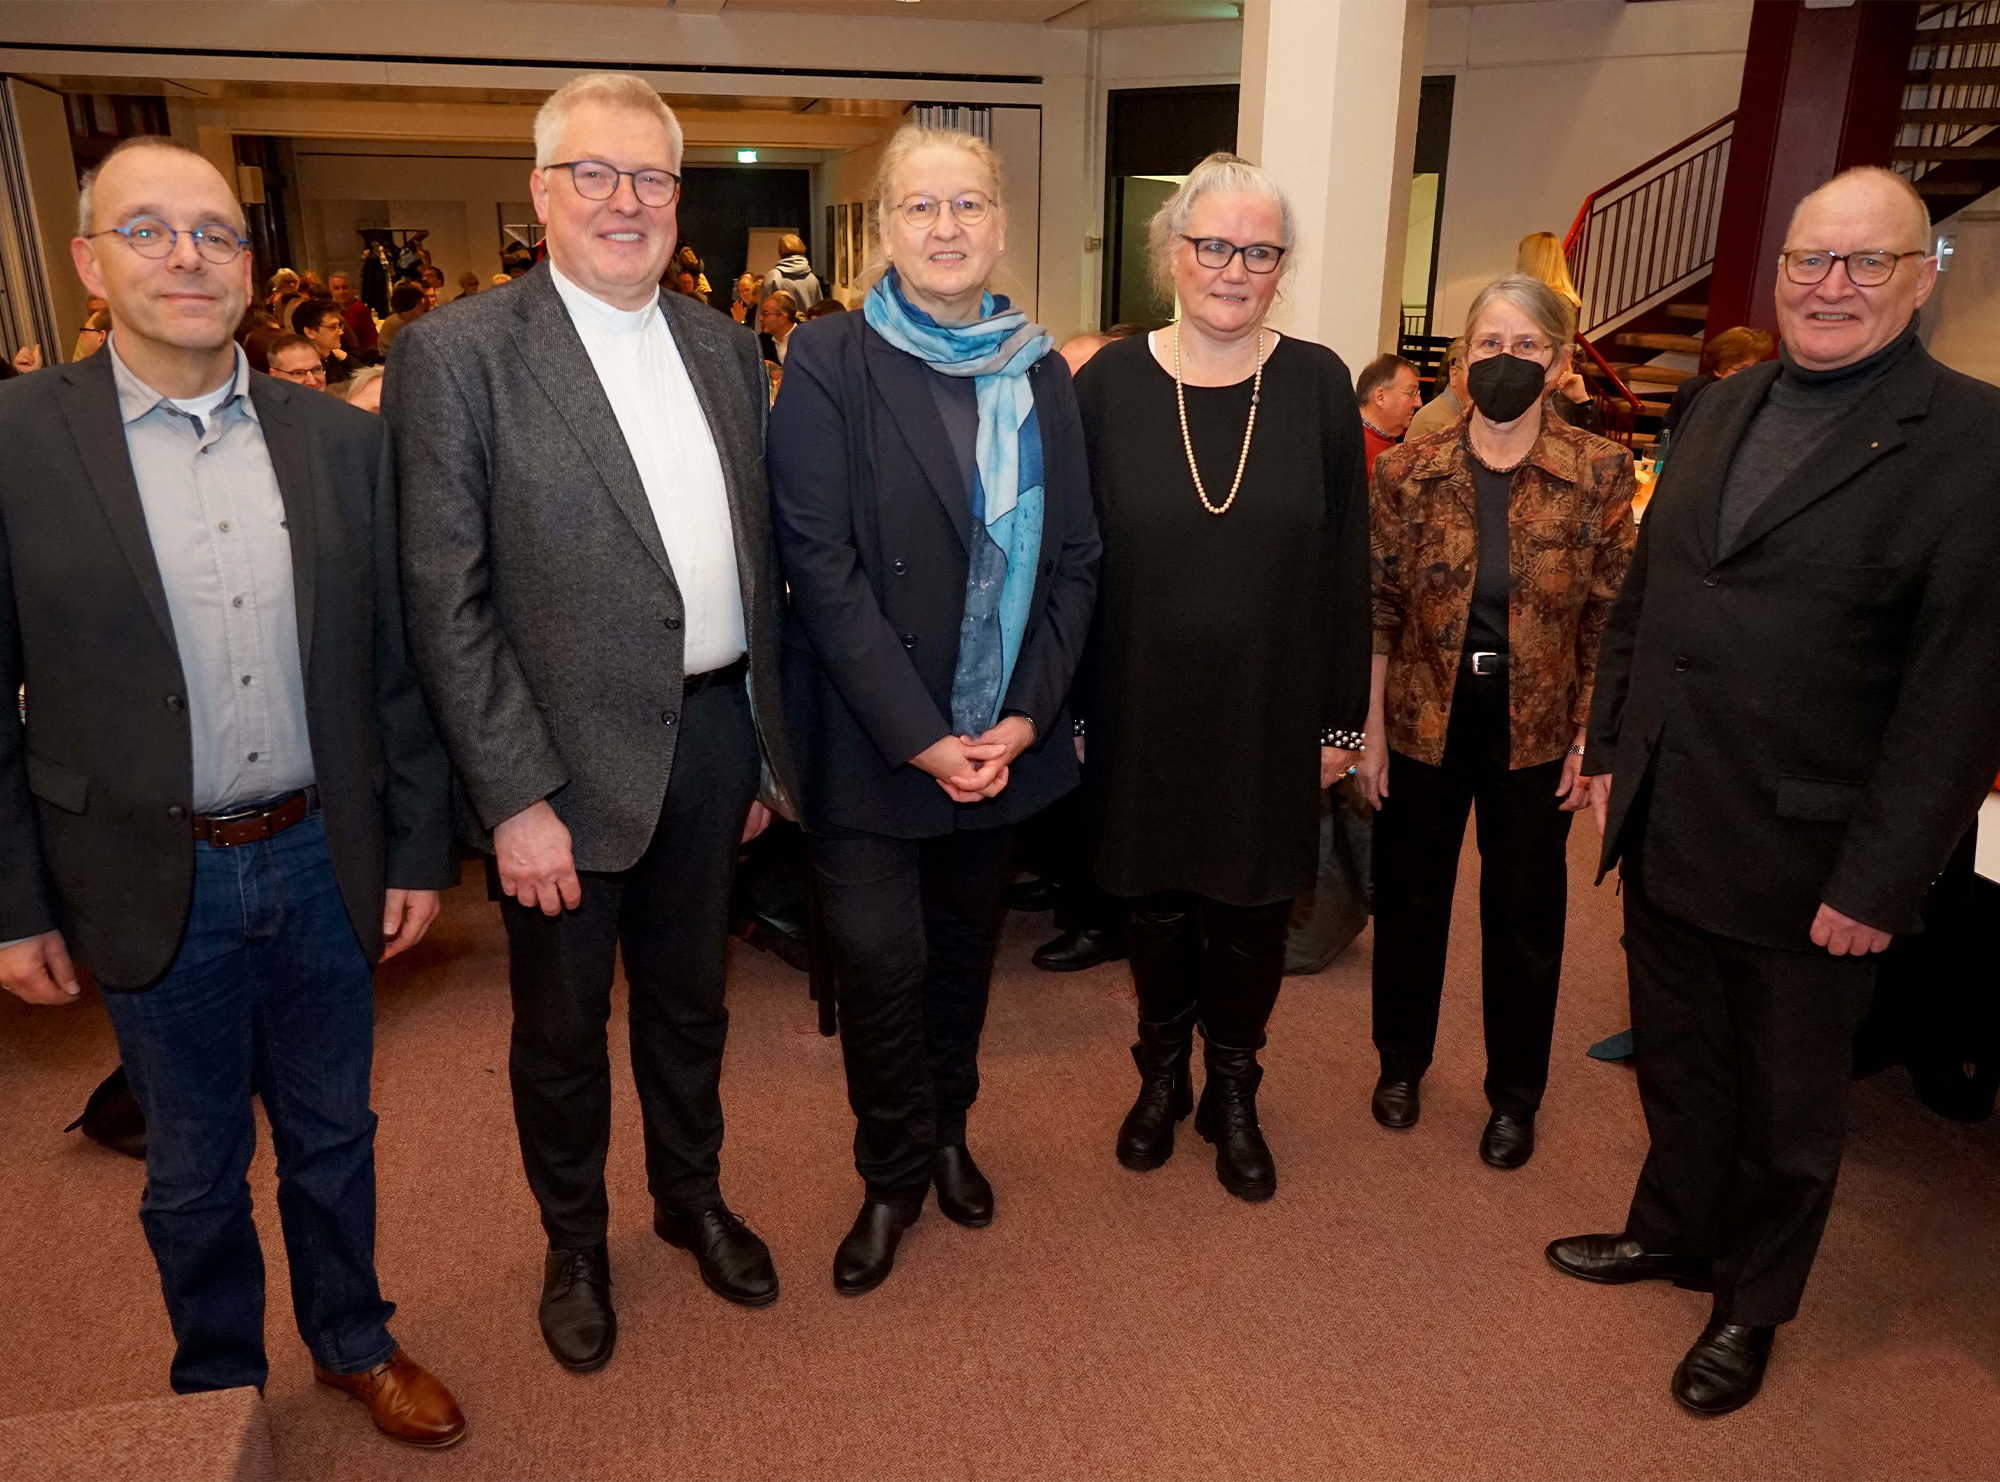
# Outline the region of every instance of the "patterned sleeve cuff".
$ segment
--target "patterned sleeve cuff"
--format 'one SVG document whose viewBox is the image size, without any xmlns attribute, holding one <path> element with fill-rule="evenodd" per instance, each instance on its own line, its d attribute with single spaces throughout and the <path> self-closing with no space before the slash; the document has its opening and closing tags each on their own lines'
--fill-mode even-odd
<svg viewBox="0 0 2000 1482">
<path fill-rule="evenodd" d="M 1365 731 L 1330 728 L 1322 731 L 1321 746 L 1352 751 L 1364 749 Z"/>
</svg>

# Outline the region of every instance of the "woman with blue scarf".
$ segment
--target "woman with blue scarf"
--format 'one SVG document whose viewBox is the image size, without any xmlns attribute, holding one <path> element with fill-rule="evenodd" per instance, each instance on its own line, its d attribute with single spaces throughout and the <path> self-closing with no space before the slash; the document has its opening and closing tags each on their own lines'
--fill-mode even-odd
<svg viewBox="0 0 2000 1482">
<path fill-rule="evenodd" d="M 782 655 L 787 710 L 801 758 L 801 811 L 834 962 L 863 1208 L 834 1256 L 835 1288 L 854 1296 L 879 1286 L 933 1185 L 945 1216 L 974 1228 L 994 1218 L 994 1193 L 965 1145 L 1012 826 L 1078 785 L 1066 697 L 1091 618 L 1099 551 L 1077 404 L 1067 370 L 1046 332 L 986 286 L 1006 242 L 998 162 L 987 144 L 961 132 L 905 127 L 886 146 L 873 193 L 881 203 L 882 269 L 859 313 L 822 318 L 795 330 L 767 438 L 775 532 L 792 599 Z"/>
</svg>

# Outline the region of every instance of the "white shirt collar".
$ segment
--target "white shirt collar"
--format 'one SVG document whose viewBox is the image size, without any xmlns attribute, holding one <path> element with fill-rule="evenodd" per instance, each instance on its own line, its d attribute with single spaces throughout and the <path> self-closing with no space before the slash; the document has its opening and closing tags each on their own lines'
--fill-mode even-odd
<svg viewBox="0 0 2000 1482">
<path fill-rule="evenodd" d="M 551 258 L 548 264 L 553 283 L 573 322 L 579 327 L 610 334 L 634 334 L 646 330 L 660 316 L 658 288 L 650 301 L 638 310 L 624 310 L 605 302 L 567 278 Z"/>
</svg>

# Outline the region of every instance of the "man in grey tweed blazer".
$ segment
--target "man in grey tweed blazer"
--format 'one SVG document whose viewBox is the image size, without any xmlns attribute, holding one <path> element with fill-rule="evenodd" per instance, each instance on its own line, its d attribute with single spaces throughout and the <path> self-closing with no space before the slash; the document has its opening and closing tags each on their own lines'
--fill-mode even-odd
<svg viewBox="0 0 2000 1482">
<path fill-rule="evenodd" d="M 754 1307 L 779 1294 L 767 1247 L 723 1202 L 719 1186 L 727 905 L 736 847 L 768 823 L 759 775 L 778 799 L 791 786 L 776 667 L 782 596 L 769 520 L 762 443 L 767 401 L 754 337 L 708 307 L 656 287 L 676 244 L 681 132 L 669 108 L 636 77 L 598 73 L 566 84 L 538 115 L 531 192 L 546 227 L 549 260 L 510 287 L 474 296 L 410 326 L 390 355 L 384 411 L 394 430 L 402 489 L 402 546 L 411 647 L 509 934 L 514 1019 L 509 1070 L 524 1162 L 549 1241 L 539 1321 L 553 1356 L 578 1373 L 603 1366 L 617 1338 L 606 1252 L 610 1073 L 606 1037 L 615 956 L 622 946 L 630 994 L 630 1037 L 657 1233 L 695 1255 L 702 1278 L 720 1295 Z"/>
</svg>

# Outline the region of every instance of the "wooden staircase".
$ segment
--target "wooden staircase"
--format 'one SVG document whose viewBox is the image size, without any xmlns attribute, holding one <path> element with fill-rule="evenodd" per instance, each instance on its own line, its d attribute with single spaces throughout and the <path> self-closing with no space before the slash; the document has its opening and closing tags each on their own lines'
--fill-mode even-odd
<svg viewBox="0 0 2000 1482">
<path fill-rule="evenodd" d="M 1920 17 L 1910 59 L 1899 133 L 1892 154 L 1892 167 L 1909 178 L 1928 203 L 1933 222 L 1958 211 L 2000 186 L 2000 75 L 2000 0 L 1956 0 L 1926 6 Z"/>
</svg>

